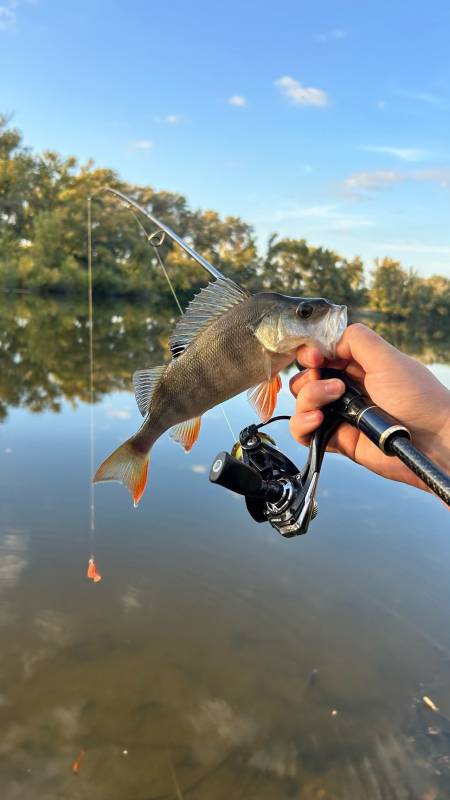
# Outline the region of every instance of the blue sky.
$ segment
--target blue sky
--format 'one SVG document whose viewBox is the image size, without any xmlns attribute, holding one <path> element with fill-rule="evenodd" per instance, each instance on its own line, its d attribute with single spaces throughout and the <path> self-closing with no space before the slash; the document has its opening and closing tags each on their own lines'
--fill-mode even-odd
<svg viewBox="0 0 450 800">
<path fill-rule="evenodd" d="M 450 274 L 449 202 L 450 198 L 450 5 L 447 0 L 405 3 L 398 0 L 322 2 L 209 2 L 173 0 L 167 4 L 131 0 L 126 4 L 103 0 L 0 0 L 0 109 L 15 113 L 15 124 L 23 130 L 26 142 L 35 149 L 52 148 L 117 169 L 125 179 L 184 193 L 192 206 L 240 215 L 254 226 L 262 248 L 272 231 L 335 248 L 345 256 L 362 255 L 368 267 L 375 256 L 390 255 L 425 274 Z"/>
</svg>

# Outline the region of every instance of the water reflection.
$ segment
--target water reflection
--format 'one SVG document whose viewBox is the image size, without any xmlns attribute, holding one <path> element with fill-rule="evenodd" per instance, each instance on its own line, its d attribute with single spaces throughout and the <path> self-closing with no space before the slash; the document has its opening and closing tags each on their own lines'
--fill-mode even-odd
<svg viewBox="0 0 450 800">
<path fill-rule="evenodd" d="M 88 323 L 86 303 L 81 299 L 76 300 L 45 298 L 35 295 L 1 294 L 0 299 L 0 419 L 6 418 L 8 407 L 25 406 L 35 413 L 45 410 L 60 411 L 62 398 L 75 402 L 89 400 Z M 160 364 L 168 360 L 168 339 L 177 318 L 177 312 L 170 308 L 154 308 L 146 304 L 132 303 L 116 299 L 96 304 L 94 326 L 95 400 L 118 389 L 130 390 L 132 373 L 136 369 Z M 450 343 L 450 331 L 437 330 L 431 333 L 411 327 L 401 322 L 385 322 L 370 319 L 366 321 L 396 346 L 428 363 L 436 362 L 449 363 Z M 111 409 L 109 413 L 119 415 L 123 412 Z"/>
<path fill-rule="evenodd" d="M 1 429 L 0 482 L 0 790 L 1 800 L 55 800 L 180 800 L 446 800 L 450 791 L 450 634 L 448 626 L 450 546 L 447 515 L 441 504 L 429 495 L 385 481 L 335 456 L 327 457 L 319 489 L 319 514 L 307 537 L 286 541 L 249 519 L 240 500 L 208 484 L 206 473 L 217 451 L 230 446 L 230 435 L 217 409 L 205 415 L 200 441 L 187 457 L 164 436 L 155 444 L 149 486 L 140 508 L 134 511 L 122 486 L 110 485 L 96 491 L 97 530 L 93 538 L 89 530 L 89 411 L 86 314 L 83 304 L 22 296 L 2 299 L 1 397 L 6 418 Z M 135 305 L 114 303 L 96 308 L 96 455 L 107 454 L 138 425 L 139 413 L 129 388 L 134 368 L 163 362 L 172 318 Z M 235 398 L 227 408 L 234 429 L 253 419 L 245 398 Z M 303 458 L 281 422 L 273 430 L 281 448 L 296 461 Z M 92 547 L 104 580 L 95 586 L 84 577 Z M 287 413 L 293 402 L 285 385 L 280 395 L 279 412 Z M 430 695 L 440 708 L 439 715 L 422 706 L 421 695 Z M 82 750 L 87 751 L 76 777 L 71 766 Z M 427 353 L 440 354 L 427 342 Z"/>
</svg>

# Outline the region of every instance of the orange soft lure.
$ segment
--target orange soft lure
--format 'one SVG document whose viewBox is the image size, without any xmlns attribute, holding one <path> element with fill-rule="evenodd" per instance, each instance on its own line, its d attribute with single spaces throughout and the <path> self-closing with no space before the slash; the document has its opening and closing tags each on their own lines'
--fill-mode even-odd
<svg viewBox="0 0 450 800">
<path fill-rule="evenodd" d="M 85 754 L 85 750 L 82 749 L 77 759 L 73 762 L 72 766 L 72 770 L 73 774 L 78 774 L 80 769 L 81 763 L 82 760 Z"/>
<path fill-rule="evenodd" d="M 89 560 L 87 572 L 87 577 L 95 583 L 99 582 L 102 578 L 101 574 L 97 570 L 95 563 L 94 557 L 91 557 Z"/>
</svg>

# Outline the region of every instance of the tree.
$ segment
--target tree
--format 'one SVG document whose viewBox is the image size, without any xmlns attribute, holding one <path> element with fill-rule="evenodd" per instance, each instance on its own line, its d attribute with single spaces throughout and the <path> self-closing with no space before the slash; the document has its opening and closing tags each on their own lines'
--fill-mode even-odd
<svg viewBox="0 0 450 800">
<path fill-rule="evenodd" d="M 263 267 L 263 287 L 289 294 L 303 296 L 321 296 L 333 301 L 354 305 L 360 303 L 363 296 L 364 286 L 364 275 L 362 260 L 356 257 L 353 261 L 347 261 L 334 252 L 325 248 L 309 246 L 304 239 L 277 239 L 275 234 L 269 240 L 267 252 Z"/>
<path fill-rule="evenodd" d="M 416 276 L 402 268 L 400 262 L 387 258 L 375 260 L 375 268 L 372 274 L 369 297 L 369 305 L 371 309 L 388 315 L 407 318 L 411 293 Z"/>
</svg>

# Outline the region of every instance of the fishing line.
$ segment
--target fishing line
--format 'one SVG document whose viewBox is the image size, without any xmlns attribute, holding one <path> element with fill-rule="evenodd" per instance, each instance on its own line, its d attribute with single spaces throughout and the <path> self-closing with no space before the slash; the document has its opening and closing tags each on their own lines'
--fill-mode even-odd
<svg viewBox="0 0 450 800">
<path fill-rule="evenodd" d="M 97 584 L 102 578 L 101 574 L 96 569 L 94 552 L 95 536 L 95 500 L 94 485 L 92 481 L 95 460 L 94 443 L 95 439 L 94 432 L 94 365 L 93 342 L 93 285 L 92 262 L 92 235 L 91 196 L 89 196 L 87 202 L 87 220 L 88 224 L 87 241 L 88 283 L 88 316 L 89 338 L 89 393 L 90 415 L 90 499 L 89 503 L 90 519 L 90 530 L 89 537 L 90 555 L 88 561 L 87 577 Z"/>
<path fill-rule="evenodd" d="M 91 551 L 93 548 L 93 541 L 95 530 L 95 502 L 94 485 L 92 481 L 92 476 L 94 473 L 94 400 L 94 366 L 93 343 L 93 291 L 92 268 L 92 229 L 91 206 L 91 197 L 88 197 L 87 205 L 88 223 L 88 314 L 89 340 L 89 363 L 90 367 L 89 382 L 90 422 L 90 537 Z"/>
<path fill-rule="evenodd" d="M 144 235 L 147 241 L 153 249 L 165 277 L 167 281 L 181 316 L 183 316 L 183 311 L 175 290 L 166 269 L 159 251 L 165 239 L 165 232 L 161 230 L 157 230 L 150 235 L 133 209 L 128 205 L 129 210 L 133 215 L 137 223 Z M 227 414 L 222 404 L 220 407 L 221 411 L 233 439 L 233 443 L 237 441 L 237 438 L 234 432 Z"/>
<path fill-rule="evenodd" d="M 153 249 L 170 289 L 174 298 L 176 304 L 181 315 L 183 315 L 183 311 L 170 278 L 166 270 L 158 249 L 163 244 L 165 237 L 165 233 L 162 231 L 156 231 L 152 234 L 149 235 L 134 210 L 130 206 L 130 210 L 146 239 Z M 155 240 L 158 235 L 160 236 L 159 240 Z"/>
</svg>

